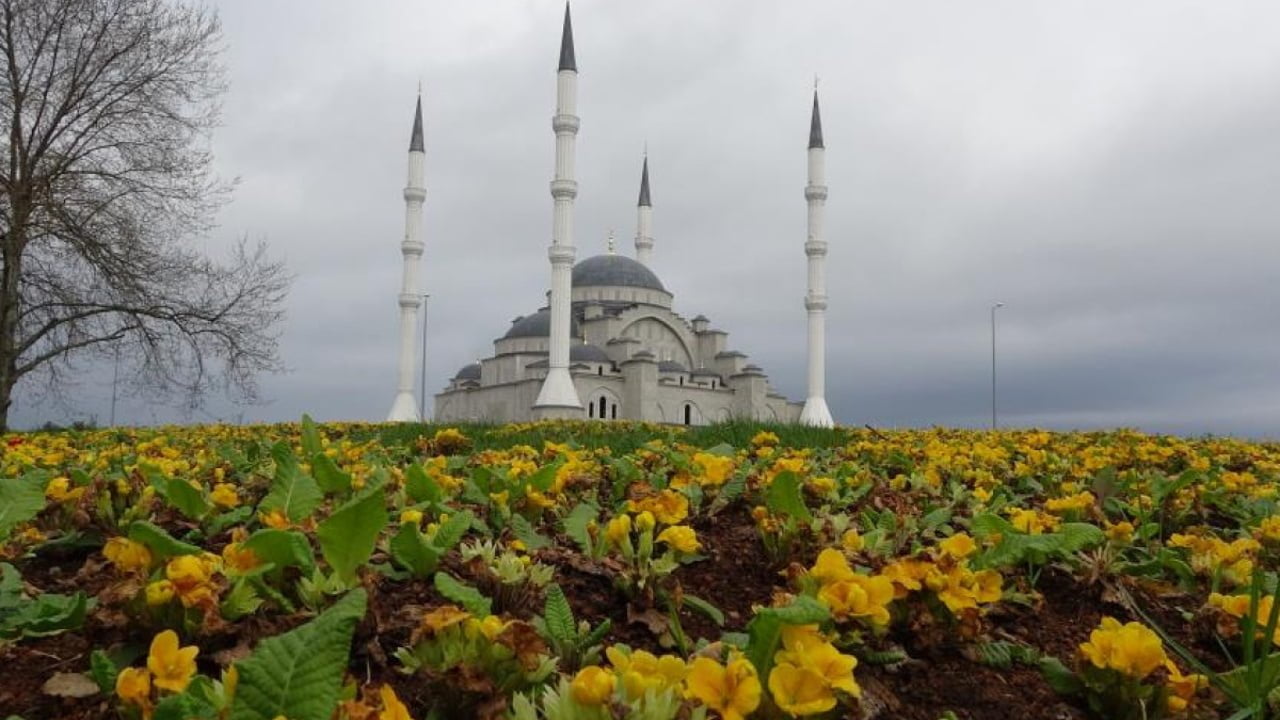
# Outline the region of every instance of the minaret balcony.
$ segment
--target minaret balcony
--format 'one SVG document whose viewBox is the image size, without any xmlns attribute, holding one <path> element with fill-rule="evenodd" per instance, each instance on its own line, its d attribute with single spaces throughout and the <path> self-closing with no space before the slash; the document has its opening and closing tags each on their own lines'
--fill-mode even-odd
<svg viewBox="0 0 1280 720">
<path fill-rule="evenodd" d="M 406 202 L 416 202 L 420 203 L 425 201 L 426 195 L 426 189 L 421 187 L 408 186 L 404 188 L 403 195 Z"/>
<path fill-rule="evenodd" d="M 824 185 L 807 185 L 805 188 L 805 196 L 806 200 L 826 200 L 828 196 L 828 188 Z"/>
<path fill-rule="evenodd" d="M 555 133 L 568 133 L 575 134 L 579 131 L 580 125 L 580 119 L 578 116 L 569 114 L 555 114 L 552 119 L 552 126 Z"/>
<path fill-rule="evenodd" d="M 578 192 L 578 186 L 575 180 L 564 179 L 556 179 L 550 182 L 551 195 L 554 199 L 571 199 L 575 198 Z"/>
</svg>

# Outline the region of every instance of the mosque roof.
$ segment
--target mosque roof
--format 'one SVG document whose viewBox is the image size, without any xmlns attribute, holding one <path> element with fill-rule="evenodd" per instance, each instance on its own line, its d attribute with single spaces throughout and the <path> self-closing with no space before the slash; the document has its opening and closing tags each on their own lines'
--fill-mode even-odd
<svg viewBox="0 0 1280 720">
<path fill-rule="evenodd" d="M 531 337 L 544 337 L 549 336 L 550 328 L 550 313 L 549 308 L 542 308 L 533 314 L 521 317 L 514 321 L 511 327 L 502 338 L 504 339 Z M 571 315 L 570 322 L 570 336 L 577 336 L 579 332 L 578 324 Z"/>
<path fill-rule="evenodd" d="M 660 372 L 678 372 L 683 373 L 688 372 L 687 368 L 679 362 L 667 360 L 669 361 L 662 361 L 658 363 L 658 368 Z"/>
<path fill-rule="evenodd" d="M 481 377 L 481 365 L 478 363 L 471 363 L 464 366 L 458 371 L 454 377 L 455 380 L 474 380 L 479 381 Z"/>
<path fill-rule="evenodd" d="M 572 269 L 572 283 L 574 287 L 624 286 L 666 291 L 658 277 L 645 265 L 633 259 L 620 255 L 607 254 L 590 257 L 578 262 Z"/>
</svg>

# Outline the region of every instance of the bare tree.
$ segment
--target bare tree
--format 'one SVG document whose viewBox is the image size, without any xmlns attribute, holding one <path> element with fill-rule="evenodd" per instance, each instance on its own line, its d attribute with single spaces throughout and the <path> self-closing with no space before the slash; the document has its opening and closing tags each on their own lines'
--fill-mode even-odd
<svg viewBox="0 0 1280 720">
<path fill-rule="evenodd" d="M 15 386 L 25 377 L 42 375 L 55 384 L 76 356 L 123 354 L 144 386 L 196 402 L 210 390 L 227 390 L 251 399 L 256 394 L 255 375 L 279 369 L 277 340 L 289 278 L 282 264 L 267 257 L 263 246 L 240 242 L 227 261 L 210 260 L 195 244 L 211 229 L 214 212 L 228 197 L 230 187 L 213 176 L 207 138 L 216 123 L 224 86 L 220 23 L 209 9 L 163 0 L 0 0 L 0 71 L 0 123 L 7 122 L 7 133 L 0 134 L 0 430 L 5 431 Z"/>
</svg>

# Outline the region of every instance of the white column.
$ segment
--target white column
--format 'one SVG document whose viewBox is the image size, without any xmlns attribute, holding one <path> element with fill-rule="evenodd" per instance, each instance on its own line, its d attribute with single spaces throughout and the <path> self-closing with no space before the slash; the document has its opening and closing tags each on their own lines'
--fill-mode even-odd
<svg viewBox="0 0 1280 720">
<path fill-rule="evenodd" d="M 550 302 L 549 368 L 533 409 L 535 418 L 581 417 L 583 410 L 568 368 L 570 347 L 570 314 L 571 274 L 575 256 L 573 241 L 573 210 L 578 188 L 574 178 L 576 136 L 580 123 L 576 113 L 577 72 L 573 69 L 560 69 L 557 78 L 557 110 L 552 122 L 556 137 L 555 177 L 551 184 L 551 192 L 554 202 L 552 242 L 548 253 L 552 268 Z"/>
<path fill-rule="evenodd" d="M 403 192 L 405 203 L 405 232 L 401 247 L 403 262 L 402 286 L 398 301 L 400 308 L 400 339 L 397 393 L 387 420 L 394 422 L 415 422 L 421 418 L 414 394 L 414 373 L 416 366 L 416 333 L 418 326 L 418 312 L 422 302 L 419 286 L 419 273 L 424 244 L 421 238 L 422 209 L 426 194 L 424 183 L 424 170 L 425 152 L 420 149 L 410 149 L 407 184 Z"/>
<path fill-rule="evenodd" d="M 808 206 L 808 238 L 804 246 L 808 262 L 808 290 L 804 301 L 808 316 L 808 381 L 807 396 L 800 418 L 801 424 L 823 427 L 832 427 L 834 423 L 825 399 L 825 312 L 827 305 L 825 278 L 825 262 L 827 251 L 824 230 L 825 203 L 827 196 L 825 181 L 824 147 L 821 140 L 817 101 L 815 92 L 813 127 L 817 128 L 816 142 L 812 130 L 808 158 L 808 181 L 804 191 Z"/>
<path fill-rule="evenodd" d="M 652 215 L 653 211 L 650 198 L 647 162 L 647 155 L 643 164 L 641 187 L 637 210 L 637 232 L 635 240 L 635 256 L 637 261 L 646 266 L 650 266 L 652 258 L 652 250 L 654 243 L 654 239 L 652 235 Z"/>
</svg>

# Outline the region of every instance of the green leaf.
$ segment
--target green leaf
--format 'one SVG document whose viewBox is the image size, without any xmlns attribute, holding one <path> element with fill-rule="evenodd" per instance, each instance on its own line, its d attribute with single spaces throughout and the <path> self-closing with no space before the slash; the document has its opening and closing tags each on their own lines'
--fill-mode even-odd
<svg viewBox="0 0 1280 720">
<path fill-rule="evenodd" d="M 127 535 L 129 539 L 147 546 L 151 551 L 161 559 L 184 555 L 196 555 L 204 552 L 200 547 L 177 540 L 161 528 L 147 521 L 135 521 L 129 525 Z"/>
<path fill-rule="evenodd" d="M 545 492 L 553 485 L 556 475 L 564 463 L 561 459 L 556 461 L 542 467 L 524 479 L 524 483 L 532 486 L 537 492 Z"/>
<path fill-rule="evenodd" d="M 262 640 L 248 659 L 238 663 L 239 681 L 230 714 L 230 720 L 271 720 L 284 715 L 292 720 L 328 720 L 336 707 L 356 625 L 366 612 L 366 594 L 362 588 L 349 593 L 312 621 L 287 633 Z"/>
<path fill-rule="evenodd" d="M 491 614 L 491 600 L 479 591 L 459 581 L 447 573 L 442 571 L 434 576 L 434 586 L 444 597 L 457 603 L 473 615 L 482 618 Z"/>
<path fill-rule="evenodd" d="M 356 579 L 356 569 L 368 561 L 372 554 L 379 534 L 388 522 L 384 492 L 380 487 L 361 493 L 337 510 L 317 528 L 316 534 L 323 556 L 344 582 L 351 583 Z"/>
<path fill-rule="evenodd" d="M 41 594 L 33 599 L 21 602 L 15 610 L 6 617 L 0 617 L 0 638 L 41 637 L 59 634 L 68 630 L 79 628 L 83 624 L 87 611 L 93 604 L 83 592 L 77 592 L 73 595 Z"/>
<path fill-rule="evenodd" d="M 798 596 L 791 605 L 775 608 L 765 608 L 758 611 L 746 627 L 749 639 L 746 655 L 755 667 L 760 677 L 768 677 L 776 650 L 781 640 L 782 629 L 787 625 L 800 625 L 825 622 L 829 617 L 829 611 L 815 599 L 807 596 Z"/>
<path fill-rule="evenodd" d="M 262 605 L 263 601 L 253 586 L 247 579 L 241 578 L 235 582 L 231 589 L 225 596 L 219 606 L 219 611 L 223 618 L 233 621 L 253 613 Z"/>
<path fill-rule="evenodd" d="M 572 647 L 577 639 L 577 627 L 572 611 L 567 599 L 559 585 L 553 583 L 547 587 L 544 608 L 544 619 L 548 633 L 553 643 L 562 649 Z"/>
<path fill-rule="evenodd" d="M 470 511 L 463 511 L 452 514 L 446 521 L 440 523 L 431 541 L 442 554 L 460 542 L 472 525 L 474 518 Z"/>
<path fill-rule="evenodd" d="M 252 550 L 257 557 L 264 562 L 272 564 L 278 569 L 289 567 L 300 567 L 305 575 L 310 575 L 315 569 L 314 554 L 306 536 L 300 532 L 296 531 L 267 528 L 254 532 L 243 544 L 242 549 Z"/>
<path fill-rule="evenodd" d="M 734 446 L 727 443 L 721 443 L 703 451 L 708 454 L 726 457 L 736 457 L 737 450 Z"/>
<path fill-rule="evenodd" d="M 389 547 L 393 560 L 417 577 L 426 577 L 435 572 L 442 553 L 432 544 L 428 542 L 417 526 L 411 523 L 404 523 L 390 541 Z"/>
<path fill-rule="evenodd" d="M 952 516 L 951 508 L 943 507 L 934 510 L 928 513 L 921 518 L 921 524 L 925 529 L 930 530 L 936 529 L 940 526 L 950 521 Z"/>
<path fill-rule="evenodd" d="M 176 478 L 161 478 L 157 485 L 158 492 L 174 507 L 187 517 L 194 520 L 199 520 L 208 512 L 209 506 L 202 491 L 197 489 L 184 480 Z"/>
<path fill-rule="evenodd" d="M 438 484 L 428 475 L 420 464 L 412 463 L 405 469 L 405 489 L 411 499 L 415 502 L 425 502 L 437 504 L 443 501 L 444 495 Z"/>
<path fill-rule="evenodd" d="M 527 550 L 532 551 L 547 547 L 552 544 L 547 538 L 537 532 L 526 518 L 518 514 L 514 514 L 510 521 L 510 527 L 515 537 L 525 544 Z"/>
<path fill-rule="evenodd" d="M 273 446 L 271 452 L 276 464 L 275 474 L 268 493 L 259 504 L 259 511 L 280 510 L 291 522 L 298 522 L 310 515 L 319 506 L 323 499 L 323 494 L 314 480 L 300 470 L 297 459 L 285 443 L 280 442 Z"/>
<path fill-rule="evenodd" d="M 103 693 L 109 695 L 114 693 L 119 670 L 115 662 L 102 649 L 95 649 L 92 653 L 90 659 L 90 676 L 98 686 Z"/>
<path fill-rule="evenodd" d="M 1062 551 L 1069 553 L 1077 552 L 1084 549 L 1104 543 L 1106 539 L 1104 531 L 1096 526 L 1088 523 L 1071 522 L 1073 523 L 1063 523 L 1054 533 L 1062 538 Z"/>
<path fill-rule="evenodd" d="M 724 613 L 708 601 L 695 595 L 685 594 L 682 601 L 687 605 L 707 616 L 710 619 L 718 626 L 723 627 L 725 620 Z"/>
<path fill-rule="evenodd" d="M 588 528 L 589 524 L 597 519 L 599 508 L 593 504 L 584 502 L 579 504 L 567 515 L 561 520 L 561 526 L 566 535 L 576 542 L 583 552 L 589 555 L 593 554 L 593 543 Z"/>
<path fill-rule="evenodd" d="M 800 478 L 792 471 L 783 471 L 776 475 L 764 494 L 766 507 L 774 514 L 784 514 L 793 518 L 808 522 L 813 518 L 805 504 L 801 491 Z"/>
<path fill-rule="evenodd" d="M 1084 687 L 1079 677 L 1054 656 L 1044 656 L 1038 661 L 1038 666 L 1048 685 L 1058 693 L 1064 695 L 1074 695 L 1083 691 Z"/>
<path fill-rule="evenodd" d="M 30 473 L 18 479 L 0 479 L 0 540 L 6 539 L 13 528 L 36 517 L 45 506 L 45 497 L 44 493 L 45 479 L 43 473 Z"/>
<path fill-rule="evenodd" d="M 317 427 L 313 419 L 307 414 L 303 414 L 301 422 L 301 436 L 300 440 L 303 451 L 307 456 L 314 456 L 323 452 L 322 440 Z"/>
<path fill-rule="evenodd" d="M 325 494 L 346 493 L 350 492 L 352 485 L 352 479 L 349 475 L 341 471 L 335 462 L 324 453 L 318 453 L 312 456 L 311 468 L 318 485 Z"/>
</svg>

